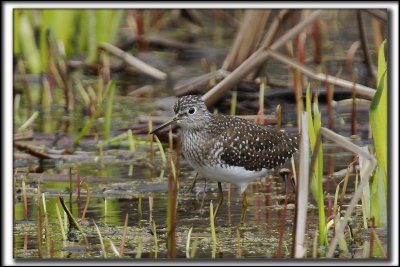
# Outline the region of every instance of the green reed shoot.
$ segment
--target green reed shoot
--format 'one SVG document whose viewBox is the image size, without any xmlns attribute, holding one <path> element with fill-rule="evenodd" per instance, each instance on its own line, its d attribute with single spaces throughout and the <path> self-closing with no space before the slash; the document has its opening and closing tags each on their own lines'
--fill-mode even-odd
<svg viewBox="0 0 400 267">
<path fill-rule="evenodd" d="M 140 237 L 138 245 L 136 249 L 136 253 L 135 257 L 136 259 L 140 259 L 142 255 L 143 245 L 141 237 Z"/>
<path fill-rule="evenodd" d="M 333 209 L 333 213 L 332 213 L 334 217 L 338 212 L 339 210 L 338 202 L 339 198 L 339 194 L 340 186 L 344 181 L 344 180 L 340 182 L 339 182 L 337 186 L 336 185 L 336 189 L 334 199 Z"/>
<path fill-rule="evenodd" d="M 37 194 L 37 236 L 38 248 L 38 252 L 39 258 L 42 258 L 42 214 L 41 203 L 41 198 L 40 185 L 38 185 Z"/>
<path fill-rule="evenodd" d="M 25 12 L 24 14 L 19 13 L 17 26 L 20 28 L 14 28 L 19 32 L 14 35 L 14 40 L 16 40 L 19 45 L 17 52 L 20 50 L 24 58 L 27 62 L 27 66 L 30 73 L 35 74 L 39 74 L 43 70 L 42 68 L 40 54 L 39 50 L 37 46 L 34 34 L 34 30 L 29 21 L 29 14 Z"/>
<path fill-rule="evenodd" d="M 188 232 L 186 244 L 186 258 L 190 258 L 190 247 L 191 235 L 193 228 L 194 227 L 191 227 Z"/>
<path fill-rule="evenodd" d="M 19 32 L 20 30 L 20 22 L 21 20 L 20 18 L 22 11 L 23 10 L 15 9 L 13 11 L 13 51 L 15 55 L 17 55 L 21 53 L 21 48 Z"/>
<path fill-rule="evenodd" d="M 156 224 L 154 219 L 152 219 L 153 234 L 154 236 L 154 248 L 155 258 L 157 258 L 158 250 L 158 239 L 156 229 Z"/>
<path fill-rule="evenodd" d="M 87 61 L 90 63 L 94 63 L 97 57 L 97 45 L 102 42 L 114 42 L 117 36 L 116 35 L 119 29 L 119 26 L 122 21 L 125 10 L 109 9 L 94 9 L 92 10 L 86 10 L 84 14 L 82 25 L 88 25 L 84 32 L 86 34 L 87 42 L 88 57 Z"/>
<path fill-rule="evenodd" d="M 196 255 L 199 242 L 199 239 L 197 238 L 193 241 L 192 246 L 192 248 L 190 254 L 190 258 L 194 258 Z"/>
<path fill-rule="evenodd" d="M 90 191 L 87 183 L 85 182 L 83 182 L 82 185 L 83 189 L 84 187 L 86 191 L 86 200 L 84 209 L 81 216 L 81 220 L 83 220 L 85 217 L 90 201 L 91 192 Z"/>
<path fill-rule="evenodd" d="M 127 133 L 128 138 L 129 142 L 129 147 L 131 152 L 134 153 L 136 150 L 136 146 L 135 141 L 133 136 L 132 131 L 130 128 Z M 134 168 L 133 164 L 130 164 L 129 167 L 128 176 L 132 176 L 133 174 L 133 168 Z"/>
<path fill-rule="evenodd" d="M 59 200 L 62 206 L 68 217 L 68 220 L 71 226 L 78 230 L 82 233 L 84 232 L 73 216 L 71 212 L 67 207 L 65 204 L 63 197 L 59 196 Z"/>
<path fill-rule="evenodd" d="M 25 121 L 24 124 L 19 127 L 16 131 L 17 132 L 21 132 L 23 131 L 30 126 L 31 126 L 31 124 L 35 121 L 39 114 L 39 112 L 37 111 L 35 111 L 28 120 Z"/>
<path fill-rule="evenodd" d="M 340 205 L 343 205 L 344 203 L 344 196 L 347 188 L 349 177 L 349 169 L 347 169 L 345 177 L 344 176 L 344 181 L 340 196 L 339 201 L 340 199 Z"/>
<path fill-rule="evenodd" d="M 93 223 L 95 227 L 98 234 L 101 246 L 102 251 L 103 253 L 103 257 L 106 258 L 107 258 L 107 254 L 103 240 L 101 233 L 97 225 L 94 220 L 93 218 Z"/>
<path fill-rule="evenodd" d="M 47 30 L 50 29 L 54 32 L 57 41 L 62 43 L 67 53 L 71 54 L 75 52 L 75 47 L 73 44 L 72 40 L 76 34 L 75 29 L 75 25 L 76 17 L 78 14 L 78 10 L 68 9 L 44 9 L 41 13 L 41 34 L 45 35 Z M 46 56 L 42 55 L 42 59 Z"/>
<path fill-rule="evenodd" d="M 306 92 L 306 110 L 308 115 L 308 119 L 309 137 L 313 155 L 316 155 L 315 165 L 311 167 L 313 167 L 314 171 L 311 182 L 311 191 L 313 195 L 317 202 L 318 207 L 319 221 L 319 240 L 321 245 L 327 245 L 326 232 L 326 224 L 324 203 L 323 180 L 322 182 L 323 174 L 323 160 L 322 145 L 319 145 L 318 151 L 315 151 L 317 142 L 317 136 L 319 132 L 321 125 L 321 114 L 318 108 L 318 101 L 316 96 L 314 99 L 313 108 L 313 112 L 311 112 L 311 106 L 310 85 L 309 85 Z M 314 116 L 314 121 L 313 119 L 311 114 L 315 115 Z"/>
<path fill-rule="evenodd" d="M 120 247 L 119 252 L 120 257 L 123 257 L 125 248 L 125 242 L 126 236 L 128 229 L 128 214 L 126 214 L 125 219 L 123 231 L 121 239 Z"/>
<path fill-rule="evenodd" d="M 61 232 L 62 237 L 64 241 L 67 240 L 66 232 L 65 230 L 61 216 L 60 210 L 59 207 L 59 201 L 56 201 L 56 206 L 55 204 L 57 216 Z"/>
<path fill-rule="evenodd" d="M 384 41 L 379 48 L 378 63 L 377 90 L 371 104 L 369 112 L 371 128 L 378 166 L 373 179 L 370 195 L 371 199 L 371 217 L 374 217 L 376 226 L 386 225 L 387 221 L 387 135 L 388 137 L 387 128 L 387 106 L 388 97 L 387 93 L 388 89 L 387 80 L 387 66 L 385 56 L 384 54 L 386 41 Z"/>
<path fill-rule="evenodd" d="M 133 134 L 131 130 L 128 130 L 128 131 L 112 137 L 107 140 L 102 140 L 102 144 L 103 146 L 108 145 L 114 145 L 129 146 L 129 147 L 132 152 L 136 151 L 136 146 L 140 145 L 143 146 L 148 146 L 149 142 L 148 141 L 143 139 L 139 139 L 139 137 Z M 97 148 L 101 145 L 97 144 Z"/>
<path fill-rule="evenodd" d="M 111 81 L 109 84 L 110 87 L 107 99 L 108 99 L 106 107 L 104 123 L 103 134 L 103 140 L 108 140 L 110 136 L 111 127 L 112 117 L 112 109 L 114 100 L 116 84 L 115 81 Z"/>
<path fill-rule="evenodd" d="M 120 25 L 126 10 L 90 10 L 68 9 L 20 10 L 15 9 L 13 18 L 14 20 L 14 55 L 21 55 L 27 62 L 29 73 L 37 74 L 47 71 L 49 66 L 50 51 L 47 45 L 49 31 L 54 34 L 57 46 L 63 48 L 67 57 L 70 57 L 84 51 L 88 53 L 87 59 L 89 63 L 94 63 L 97 59 L 97 45 L 101 42 L 115 42 Z M 32 21 L 39 21 L 38 25 L 33 25 Z M 39 40 L 36 40 L 35 32 L 37 32 Z"/>
<path fill-rule="evenodd" d="M 76 85 L 76 90 L 78 90 L 82 104 L 82 105 L 86 107 L 90 110 L 93 111 L 93 102 L 90 100 L 94 99 L 96 99 L 92 97 L 89 94 L 85 89 L 82 84 L 82 83 L 79 79 L 75 78 L 74 81 Z M 89 92 L 89 89 L 88 90 Z"/>
<path fill-rule="evenodd" d="M 160 153 L 162 160 L 163 165 L 164 167 L 167 161 L 166 155 L 162 145 L 159 139 L 156 135 L 153 135 L 156 141 L 157 146 L 160 152 Z M 175 164 L 171 164 L 171 168 L 172 166 L 173 165 Z"/>
<path fill-rule="evenodd" d="M 42 193 L 42 200 L 44 216 L 45 232 L 46 243 L 48 251 L 49 252 L 50 250 L 50 238 L 49 233 L 50 233 L 49 229 L 49 225 L 47 209 L 45 195 L 46 194 Z M 51 253 L 47 253 L 49 254 Z"/>
<path fill-rule="evenodd" d="M 149 221 L 151 222 L 153 220 L 153 216 L 152 215 L 153 211 L 154 197 L 151 195 L 148 196 L 149 206 Z"/>
<path fill-rule="evenodd" d="M 174 179 L 175 182 L 177 179 L 177 175 L 175 165 L 172 159 L 171 159 L 170 163 L 172 175 Z"/>
<path fill-rule="evenodd" d="M 110 244 L 110 246 L 115 255 L 116 256 L 120 258 L 121 258 L 121 254 L 120 256 L 119 252 L 115 246 L 111 239 L 107 238 L 106 240 L 108 240 Z"/>
</svg>

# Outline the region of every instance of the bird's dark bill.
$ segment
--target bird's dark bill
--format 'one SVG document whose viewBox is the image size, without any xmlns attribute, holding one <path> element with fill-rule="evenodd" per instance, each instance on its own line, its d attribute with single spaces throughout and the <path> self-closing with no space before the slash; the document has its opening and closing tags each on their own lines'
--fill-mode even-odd
<svg viewBox="0 0 400 267">
<path fill-rule="evenodd" d="M 168 126 L 177 121 L 177 119 L 175 116 L 174 118 L 169 121 L 168 121 L 165 123 L 157 127 L 150 132 L 150 134 L 152 134 Z"/>
</svg>

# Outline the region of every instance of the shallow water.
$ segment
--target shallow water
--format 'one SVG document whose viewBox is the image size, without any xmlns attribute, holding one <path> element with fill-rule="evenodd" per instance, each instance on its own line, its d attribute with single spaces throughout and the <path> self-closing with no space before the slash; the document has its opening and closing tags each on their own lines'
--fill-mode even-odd
<svg viewBox="0 0 400 267">
<path fill-rule="evenodd" d="M 32 174 L 17 173 L 16 178 L 15 231 L 15 258 L 39 258 L 37 246 L 37 185 L 45 196 L 48 215 L 50 244 L 42 243 L 42 257 L 67 258 L 99 258 L 103 257 L 98 235 L 94 227 L 94 221 L 98 226 L 105 244 L 108 257 L 118 257 L 114 254 L 110 241 L 119 249 L 126 214 L 128 214 L 128 233 L 126 239 L 124 257 L 163 258 L 167 257 L 166 245 L 167 241 L 166 226 L 168 195 L 167 175 L 168 169 L 164 170 L 163 177 L 159 154 L 157 153 L 153 164 L 150 160 L 142 160 L 135 164 L 133 177 L 128 176 L 129 163 L 113 159 L 104 163 L 105 169 L 101 169 L 98 163 L 80 163 L 80 173 L 82 178 L 89 186 L 91 195 L 85 219 L 81 221 L 86 236 L 78 235 L 75 241 L 63 241 L 55 206 L 58 201 L 57 197 L 61 195 L 69 203 L 69 177 L 68 170 L 72 163 L 62 163 L 42 174 Z M 186 257 L 186 246 L 188 230 L 192 228 L 190 252 L 195 258 L 259 258 L 290 257 L 292 245 L 292 231 L 294 224 L 294 193 L 289 186 L 288 205 L 284 216 L 285 184 L 281 177 L 274 175 L 261 179 L 250 184 L 247 193 L 249 206 L 247 213 L 245 226 L 240 226 L 241 204 L 240 190 L 223 183 L 224 203 L 215 221 L 217 237 L 217 247 L 213 247 L 211 237 L 209 215 L 210 200 L 216 205 L 217 201 L 217 183 L 198 178 L 195 187 L 189 191 L 196 173 L 183 160 L 181 165 L 180 186 L 178 197 L 176 235 L 177 257 Z M 87 195 L 85 189 L 81 187 L 81 199 L 77 202 L 76 185 L 76 175 L 73 175 L 73 197 L 71 203 L 73 214 L 76 218 L 81 218 Z M 325 149 L 330 151 L 335 159 L 335 171 L 345 168 L 352 159 L 352 155 L 333 146 Z M 310 195 L 311 202 L 308 212 L 307 232 L 312 233 L 318 228 L 318 211 Z M 22 179 L 26 182 L 28 195 L 28 219 L 24 220 L 21 186 Z M 344 176 L 336 178 L 326 178 L 325 187 L 332 199 L 338 184 Z M 362 222 L 361 205 L 351 223 L 355 229 L 360 229 Z M 153 231 L 150 217 L 156 222 L 158 243 L 156 254 Z M 351 255 L 345 257 L 353 257 L 364 248 L 354 243 Z M 354 190 L 354 174 L 348 186 L 348 193 Z M 311 257 L 312 240 L 308 240 L 308 256 Z M 151 212 L 149 206 L 150 198 L 153 202 Z M 230 204 L 228 205 L 228 194 L 230 194 Z M 348 201 L 352 195 L 345 195 Z M 43 240 L 46 235 L 43 227 Z M 384 240 L 386 235 L 379 236 Z M 191 252 L 194 246 L 197 251 Z M 313 234 L 309 234 L 308 238 L 312 238 Z M 279 239 L 282 243 L 279 249 Z"/>
</svg>

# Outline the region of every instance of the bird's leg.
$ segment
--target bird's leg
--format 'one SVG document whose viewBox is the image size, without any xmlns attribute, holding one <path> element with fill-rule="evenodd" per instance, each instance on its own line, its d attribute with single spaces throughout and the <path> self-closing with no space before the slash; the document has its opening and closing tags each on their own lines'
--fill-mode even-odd
<svg viewBox="0 0 400 267">
<path fill-rule="evenodd" d="M 223 195 L 221 182 L 218 182 L 218 204 L 215 210 L 214 214 L 214 218 L 215 218 L 223 201 Z"/>
<path fill-rule="evenodd" d="M 240 222 L 242 226 L 244 223 L 247 210 L 247 206 L 248 206 L 246 194 L 247 193 L 243 192 L 242 197 L 242 207 L 241 220 Z"/>
<path fill-rule="evenodd" d="M 195 186 L 197 181 L 198 173 L 197 171 L 193 181 L 191 185 L 187 191 L 186 193 L 190 192 Z"/>
<path fill-rule="evenodd" d="M 205 179 L 203 191 L 202 197 L 201 208 L 200 206 L 201 214 L 205 213 L 204 212 L 204 210 L 203 210 L 205 198 L 206 192 L 205 193 L 207 183 L 207 179 Z"/>
<path fill-rule="evenodd" d="M 283 179 L 285 183 L 285 193 L 288 194 L 289 188 L 289 184 L 290 182 L 292 187 L 294 194 L 296 189 L 292 173 L 289 169 L 285 168 L 283 168 L 279 170 L 279 174 Z"/>
</svg>

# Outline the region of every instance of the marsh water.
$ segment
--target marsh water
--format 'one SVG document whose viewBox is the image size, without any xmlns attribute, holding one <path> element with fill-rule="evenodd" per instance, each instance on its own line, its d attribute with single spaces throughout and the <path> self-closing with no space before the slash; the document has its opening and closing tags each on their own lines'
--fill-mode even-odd
<svg viewBox="0 0 400 267">
<path fill-rule="evenodd" d="M 171 169 L 163 165 L 159 151 L 155 149 L 154 159 L 150 160 L 150 147 L 147 141 L 147 135 L 137 135 L 143 143 L 138 143 L 136 151 L 131 153 L 126 145 L 105 146 L 102 157 L 89 137 L 85 142 L 88 150 L 54 160 L 43 160 L 44 172 L 38 173 L 26 172 L 40 164 L 38 159 L 15 150 L 14 168 L 15 172 L 15 223 L 14 232 L 15 258 L 38 258 L 37 217 L 38 186 L 45 197 L 51 241 L 42 243 L 42 257 L 65 258 L 102 258 L 103 254 L 98 235 L 94 227 L 94 221 L 99 226 L 108 257 L 117 257 L 113 252 L 111 242 L 119 249 L 126 215 L 128 216 L 128 231 L 126 236 L 124 257 L 161 258 L 167 257 L 167 221 L 168 188 L 167 177 Z M 186 257 L 188 232 L 192 227 L 189 253 L 195 258 L 259 258 L 290 257 L 292 246 L 292 233 L 295 219 L 294 207 L 295 195 L 289 183 L 288 204 L 284 206 L 286 193 L 285 181 L 275 172 L 250 184 L 247 193 L 249 204 L 245 226 L 240 225 L 242 198 L 238 188 L 224 184 L 223 189 L 225 201 L 215 221 L 218 244 L 216 248 L 212 246 L 209 211 L 210 201 L 217 204 L 217 184 L 197 177 L 195 186 L 191 189 L 196 173 L 182 158 L 180 166 L 179 188 L 177 210 L 177 257 Z M 56 208 L 59 196 L 63 196 L 76 218 L 81 218 L 86 203 L 87 195 L 86 190 L 81 187 L 80 201 L 77 200 L 77 168 L 78 164 L 82 181 L 88 184 L 90 192 L 90 200 L 85 217 L 80 223 L 84 226 L 85 236 L 73 237 L 69 240 L 63 240 Z M 325 176 L 326 200 L 333 200 L 338 183 L 343 180 L 344 171 L 354 158 L 353 154 L 333 144 L 324 143 L 325 166 L 332 171 Z M 362 213 L 360 204 L 351 224 L 359 233 L 350 254 L 342 257 L 363 257 L 369 250 L 369 232 L 362 229 Z M 318 210 L 310 194 L 307 230 L 309 234 L 308 245 L 310 258 L 314 234 L 318 226 Z M 126 114 L 115 113 L 121 117 L 121 122 L 115 120 L 116 127 L 124 128 L 124 123 L 130 126 L 129 117 L 135 118 L 134 106 L 128 103 L 138 99 L 128 99 L 121 97 L 121 109 Z M 32 142 L 36 144 L 48 144 L 52 142 L 52 134 L 37 134 Z M 24 211 L 22 181 L 25 182 L 28 199 L 28 217 L 24 219 Z M 346 199 L 350 200 L 356 180 L 353 173 L 350 178 Z M 366 110 L 358 110 L 359 122 L 365 125 Z M 152 218 L 156 224 L 158 244 L 155 248 Z M 70 167 L 73 171 L 72 199 L 70 201 Z M 368 135 L 368 130 L 358 131 L 364 140 Z M 350 114 L 343 110 L 340 118 L 346 120 Z M 150 108 L 143 104 L 142 112 L 146 113 Z M 344 127 L 340 130 L 348 133 L 350 129 Z M 129 176 L 129 168 L 133 168 L 133 175 Z M 63 223 L 68 226 L 66 218 L 62 217 Z M 63 141 L 59 141 L 59 148 L 63 147 Z M 369 142 L 354 141 L 365 145 Z M 289 117 L 295 118 L 294 111 Z M 287 131 L 293 130 L 289 124 Z M 381 235 L 383 241 L 387 236 Z"/>
<path fill-rule="evenodd" d="M 153 144 L 155 158 L 151 159 L 151 149 L 147 133 L 147 124 L 140 121 L 140 116 L 156 115 L 171 116 L 171 105 L 175 100 L 173 87 L 189 78 L 204 74 L 199 63 L 202 59 L 220 66 L 234 37 L 233 33 L 218 27 L 212 31 L 206 32 L 201 40 L 206 45 L 214 48 L 201 51 L 184 51 L 164 50 L 141 53 L 142 57 L 165 69 L 169 69 L 170 77 L 167 82 L 158 82 L 141 75 L 118 74 L 113 77 L 117 83 L 117 92 L 114 102 L 112 118 L 112 137 L 133 129 L 136 145 L 134 152 L 124 142 L 99 147 L 96 133 L 85 137 L 72 155 L 60 155 L 55 159 L 41 160 L 15 149 L 14 154 L 14 255 L 16 259 L 45 258 L 67 259 L 118 258 L 116 251 L 120 252 L 121 239 L 126 229 L 123 258 L 168 258 L 167 235 L 168 177 L 171 171 L 168 164 L 163 164 L 159 148 Z M 179 187 L 177 199 L 176 228 L 176 258 L 290 258 L 292 254 L 293 232 L 295 217 L 295 195 L 289 182 L 286 186 L 284 180 L 274 171 L 250 184 L 247 191 L 249 205 L 245 225 L 240 225 L 242 198 L 239 188 L 223 183 L 224 203 L 215 221 L 217 244 L 213 246 L 210 222 L 210 202 L 217 203 L 217 183 L 199 178 L 194 182 L 196 173 L 182 157 L 180 164 Z M 78 105 L 70 116 L 65 116 L 62 106 L 54 105 L 50 114 L 41 112 L 33 127 L 34 135 L 27 143 L 59 150 L 67 148 L 78 131 L 85 124 L 87 112 L 86 108 Z M 337 186 L 343 179 L 345 172 L 355 155 L 332 143 L 323 142 L 325 204 L 333 200 Z M 359 202 L 351 222 L 345 238 L 350 246 L 347 254 L 337 250 L 336 256 L 343 258 L 364 258 L 369 256 L 370 231 L 363 228 L 362 208 Z M 265 114 L 274 114 L 277 103 L 282 106 L 282 127 L 288 131 L 297 131 L 296 110 L 292 89 L 286 89 L 269 87 L 265 95 Z M 338 89 L 335 93 L 334 125 L 332 129 L 345 136 L 351 137 L 351 105 L 339 100 L 351 98 L 351 94 Z M 314 253 L 323 258 L 325 249 L 314 245 L 318 226 L 318 209 L 310 193 L 306 236 L 307 257 L 312 258 Z M 357 132 L 352 141 L 359 145 L 371 145 L 368 123 L 368 106 L 358 105 L 356 118 Z M 258 102 L 258 90 L 238 92 L 238 106 L 235 114 L 256 114 Z M 71 227 L 58 201 L 61 195 L 85 233 L 62 233 Z M 288 70 L 278 64 L 267 64 L 267 71 L 272 80 L 290 82 Z M 319 101 L 323 126 L 328 125 L 326 99 L 323 86 L 314 82 L 312 91 L 319 92 Z M 96 78 L 84 71 L 77 69 L 70 72 L 86 84 L 96 84 Z M 215 105 L 219 113 L 229 113 L 231 93 Z M 356 176 L 351 172 L 345 198 L 345 204 L 350 201 L 356 182 Z M 363 63 L 359 60 L 358 82 L 365 84 L 369 83 Z M 331 62 L 332 74 L 344 66 L 343 76 L 351 77 L 352 73 L 347 73 L 343 62 Z M 14 114 L 16 122 L 30 113 L 27 107 L 22 106 Z M 81 185 L 79 198 L 77 185 L 78 169 L 81 181 L 87 184 L 90 193 Z M 385 248 L 387 235 L 385 229 L 376 229 Z M 69 126 L 65 136 L 57 136 L 57 132 L 67 121 Z M 130 94 L 145 85 L 152 87 L 143 94 Z M 338 48 L 348 47 L 351 42 L 342 37 Z M 160 136 L 164 149 L 168 150 L 167 138 Z M 41 219 L 41 231 L 38 236 L 38 213 Z M 35 82 L 35 77 L 31 77 L 31 87 L 35 91 Z M 328 231 L 328 237 L 333 238 L 333 228 Z M 27 210 L 24 206 L 24 195 L 27 196 Z M 225 35 L 221 41 L 218 37 L 222 31 Z M 38 212 L 38 199 L 42 209 Z M 44 216 L 46 210 L 48 228 Z M 127 217 L 127 227 L 123 227 Z M 70 168 L 72 180 L 71 189 Z"/>
</svg>

